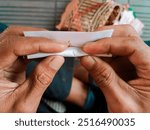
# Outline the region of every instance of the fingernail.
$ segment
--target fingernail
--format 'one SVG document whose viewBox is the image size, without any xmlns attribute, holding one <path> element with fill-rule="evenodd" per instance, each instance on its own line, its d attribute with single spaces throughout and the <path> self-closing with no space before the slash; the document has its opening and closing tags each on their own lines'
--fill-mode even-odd
<svg viewBox="0 0 150 130">
<path fill-rule="evenodd" d="M 84 63 L 84 67 L 86 67 L 89 71 L 92 67 L 93 69 L 93 65 L 94 66 L 96 62 L 94 58 L 90 56 L 86 56 L 88 57 L 84 57 L 82 60 L 83 65 Z"/>
<path fill-rule="evenodd" d="M 62 66 L 64 62 L 64 58 L 60 56 L 57 56 L 55 57 L 50 61 L 49 66 L 55 70 L 59 70 L 61 66 Z"/>
<path fill-rule="evenodd" d="M 66 41 L 58 41 L 54 40 L 54 42 L 55 42 L 62 45 L 62 46 L 66 46 L 65 47 L 70 45 L 70 43 Z"/>
<path fill-rule="evenodd" d="M 59 45 L 63 47 L 64 48 L 69 47 L 70 44 L 66 42 L 59 42 Z"/>
<path fill-rule="evenodd" d="M 83 46 L 83 50 L 88 53 L 89 53 L 89 52 L 92 48 L 91 44 L 92 45 L 93 45 L 92 41 L 91 43 L 88 43 Z"/>
</svg>

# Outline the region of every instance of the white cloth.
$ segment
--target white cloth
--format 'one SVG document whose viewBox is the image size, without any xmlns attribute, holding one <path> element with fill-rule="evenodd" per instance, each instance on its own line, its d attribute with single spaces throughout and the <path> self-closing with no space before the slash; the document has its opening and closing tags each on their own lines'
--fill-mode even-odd
<svg viewBox="0 0 150 130">
<path fill-rule="evenodd" d="M 58 55 L 66 57 L 79 57 L 87 55 L 89 55 L 82 51 L 80 47 L 81 47 L 85 44 L 89 42 L 95 41 L 103 38 L 107 38 L 112 36 L 113 32 L 113 30 L 103 30 L 105 31 L 89 32 L 78 32 L 54 31 L 34 31 L 24 32 L 24 35 L 27 37 L 43 37 L 58 41 L 63 42 L 69 42 L 71 47 L 70 47 L 63 52 L 57 53 L 39 53 L 26 56 L 28 57 L 28 59 L 32 59 L 46 57 L 52 55 Z M 101 56 L 112 56 L 109 54 L 104 54 L 102 55 L 98 55 Z"/>
</svg>

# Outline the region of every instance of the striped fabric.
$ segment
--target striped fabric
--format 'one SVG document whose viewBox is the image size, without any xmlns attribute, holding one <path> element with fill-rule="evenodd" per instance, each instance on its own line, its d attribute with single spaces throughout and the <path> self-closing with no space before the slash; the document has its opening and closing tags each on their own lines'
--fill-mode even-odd
<svg viewBox="0 0 150 130">
<path fill-rule="evenodd" d="M 52 30 L 54 30 L 55 25 L 59 22 L 60 17 L 66 5 L 70 0 L 0 0 L 0 21 L 9 25 L 12 24 L 27 25 L 31 26 L 48 28 Z M 144 40 L 149 40 L 150 38 L 150 0 L 115 0 L 123 3 L 129 2 L 129 3 L 133 8 L 137 14 L 137 17 L 143 21 L 145 25 L 144 31 L 142 36 Z"/>
<path fill-rule="evenodd" d="M 109 25 L 106 23 L 111 23 L 111 26 L 113 23 L 111 22 L 113 21 L 118 19 L 121 13 L 122 9 L 123 8 L 119 5 L 113 2 L 106 2 L 102 3 L 101 1 L 103 0 L 73 0 L 67 7 L 64 14 L 63 15 L 60 25 L 58 27 L 59 30 L 80 31 L 85 31 L 89 32 L 93 31 L 98 30 L 99 27 L 106 25 Z M 116 12 L 113 20 L 111 21 L 110 18 L 110 17 L 113 13 L 115 9 L 115 13 Z"/>
</svg>

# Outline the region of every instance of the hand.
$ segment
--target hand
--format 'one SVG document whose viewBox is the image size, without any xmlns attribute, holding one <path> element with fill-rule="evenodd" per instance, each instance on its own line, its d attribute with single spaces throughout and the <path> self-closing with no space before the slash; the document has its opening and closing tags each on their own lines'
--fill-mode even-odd
<svg viewBox="0 0 150 130">
<path fill-rule="evenodd" d="M 107 102 L 109 112 L 150 112 L 150 49 L 142 40 L 131 26 L 125 25 L 123 26 L 116 26 L 104 27 L 101 29 L 114 29 L 114 33 L 112 38 L 107 38 L 85 45 L 83 48 L 84 51 L 92 55 L 98 54 L 111 53 L 116 57 L 109 59 L 105 60 L 91 56 L 81 58 L 81 63 L 89 72 L 93 77 L 97 84 L 104 94 Z"/>
<path fill-rule="evenodd" d="M 41 61 L 37 66 L 34 71 L 28 79 L 26 79 L 25 75 L 25 71 L 27 64 L 23 59 L 22 56 L 40 52 L 58 52 L 62 51 L 68 47 L 64 44 L 60 44 L 55 41 L 50 40 L 45 38 L 23 37 L 23 31 L 40 31 L 44 29 L 33 28 L 27 27 L 12 26 L 7 29 L 4 33 L 0 34 L 0 105 L 0 112 L 36 112 L 38 106 L 40 102 L 42 96 L 44 92 L 49 85 L 52 81 L 56 73 L 62 65 L 64 62 L 64 58 L 59 56 L 51 57 L 49 57 Z"/>
</svg>

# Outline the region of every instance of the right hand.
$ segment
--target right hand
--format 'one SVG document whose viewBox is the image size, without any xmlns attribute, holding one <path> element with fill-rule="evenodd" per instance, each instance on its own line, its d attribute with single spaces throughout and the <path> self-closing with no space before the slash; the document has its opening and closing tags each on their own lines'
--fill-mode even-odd
<svg viewBox="0 0 150 130">
<path fill-rule="evenodd" d="M 99 40 L 85 45 L 83 48 L 84 51 L 92 55 L 101 54 L 112 54 L 116 56 L 116 57 L 105 60 L 91 56 L 81 58 L 81 63 L 88 71 L 92 76 L 95 81 L 104 94 L 107 102 L 109 112 L 150 112 L 150 49 L 142 40 L 131 26 L 123 25 L 125 26 L 115 26 L 103 27 L 102 30 L 109 29 L 114 29 L 114 33 L 112 37 Z"/>
</svg>

